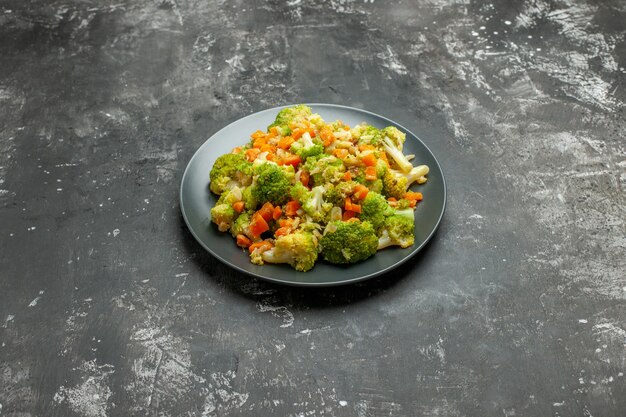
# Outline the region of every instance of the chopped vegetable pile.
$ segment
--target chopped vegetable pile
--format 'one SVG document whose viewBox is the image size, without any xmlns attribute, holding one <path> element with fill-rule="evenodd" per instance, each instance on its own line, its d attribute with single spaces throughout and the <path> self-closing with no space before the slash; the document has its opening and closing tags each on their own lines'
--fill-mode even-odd
<svg viewBox="0 0 626 417">
<path fill-rule="evenodd" d="M 351 128 L 340 121 L 327 123 L 304 104 L 280 110 L 267 132 L 257 131 L 252 134 L 249 143 L 219 157 L 210 172 L 210 191 L 221 196 L 211 211 L 211 218 L 221 232 L 230 232 L 239 246 L 248 250 L 251 262 L 261 265 L 265 263 L 286 263 L 299 271 L 310 271 L 319 257 L 331 263 L 344 264 L 359 262 L 390 246 L 408 247 L 414 244 L 414 208 L 423 198 L 421 193 L 409 190 L 411 185 L 425 183 L 429 169 L 425 164 L 414 167 L 410 161 L 414 156 L 402 154 L 405 134 L 394 127 L 378 128 L 364 123 Z"/>
</svg>

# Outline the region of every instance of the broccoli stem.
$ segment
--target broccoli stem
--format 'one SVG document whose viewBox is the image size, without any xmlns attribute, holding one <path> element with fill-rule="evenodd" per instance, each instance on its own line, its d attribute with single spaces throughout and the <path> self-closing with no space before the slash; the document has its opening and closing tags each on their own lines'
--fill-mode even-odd
<svg viewBox="0 0 626 417">
<path fill-rule="evenodd" d="M 390 237 L 387 231 L 388 230 L 383 230 L 382 235 L 379 237 L 377 250 L 380 250 L 386 248 L 390 246 L 394 246 L 394 243 Z"/>
</svg>

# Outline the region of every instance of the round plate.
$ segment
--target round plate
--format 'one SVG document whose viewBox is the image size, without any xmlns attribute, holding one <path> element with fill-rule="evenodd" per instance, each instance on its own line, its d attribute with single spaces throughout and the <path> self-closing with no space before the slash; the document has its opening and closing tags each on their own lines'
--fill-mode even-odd
<svg viewBox="0 0 626 417">
<path fill-rule="evenodd" d="M 308 104 L 314 113 L 319 113 L 326 122 L 341 120 L 351 126 L 364 122 L 379 128 L 394 126 L 407 133 L 403 153 L 417 155 L 413 161 L 416 165 L 427 164 L 430 169 L 427 183 L 411 188 L 421 191 L 425 199 L 418 204 L 415 214 L 415 243 L 412 247 L 404 249 L 397 247 L 385 249 L 365 261 L 345 266 L 330 264 L 319 260 L 313 269 L 307 272 L 298 272 L 288 265 L 255 265 L 250 262 L 247 252 L 238 247 L 230 234 L 219 232 L 216 226 L 210 222 L 210 210 L 218 199 L 208 189 L 210 171 L 217 157 L 231 151 L 233 147 L 247 143 L 252 132 L 266 129 L 274 120 L 279 110 L 287 106 L 273 108 L 250 115 L 236 121 L 217 132 L 200 147 L 191 159 L 183 175 L 180 194 L 180 205 L 184 219 L 192 234 L 204 248 L 221 261 L 242 272 L 273 282 L 291 285 L 308 286 L 325 286 L 347 284 L 371 278 L 389 271 L 405 262 L 417 253 L 433 235 L 442 218 L 446 202 L 446 186 L 441 168 L 435 157 L 423 142 L 402 126 L 386 118 L 363 110 L 331 104 Z"/>
</svg>

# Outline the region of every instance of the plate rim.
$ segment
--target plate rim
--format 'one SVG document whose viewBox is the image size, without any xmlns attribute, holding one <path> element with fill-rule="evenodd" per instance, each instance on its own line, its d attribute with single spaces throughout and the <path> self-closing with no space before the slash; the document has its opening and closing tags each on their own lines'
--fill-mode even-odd
<svg viewBox="0 0 626 417">
<path fill-rule="evenodd" d="M 438 229 L 443 218 L 447 205 L 447 187 L 444 173 L 438 159 L 432 151 L 420 137 L 399 123 L 379 114 L 366 110 L 350 106 L 328 103 L 298 103 L 273 107 L 258 111 L 237 119 L 218 130 L 206 139 L 196 150 L 187 164 L 180 181 L 179 204 L 182 215 L 188 230 L 199 244 L 214 257 L 227 266 L 245 274 L 276 284 L 301 287 L 325 287 L 347 285 L 367 280 L 384 274 L 402 265 L 419 253 L 432 238 Z M 365 113 L 383 120 L 399 127 L 417 139 L 428 151 L 432 156 L 441 174 L 443 189 L 443 202 L 440 214 L 432 230 L 422 243 L 407 256 L 387 267 L 359 277 L 333 282 L 298 282 L 281 280 L 249 271 L 224 259 L 201 240 L 190 225 L 185 211 L 183 198 L 184 184 L 193 161 L 199 154 L 201 149 L 214 137 L 234 124 L 262 113 L 277 111 L 299 104 L 310 106 L 320 106 L 340 108 Z"/>
</svg>

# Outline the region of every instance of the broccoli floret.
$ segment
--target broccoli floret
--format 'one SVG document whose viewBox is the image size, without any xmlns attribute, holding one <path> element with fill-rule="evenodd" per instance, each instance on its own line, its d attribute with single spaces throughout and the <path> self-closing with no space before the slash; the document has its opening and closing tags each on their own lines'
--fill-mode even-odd
<svg viewBox="0 0 626 417">
<path fill-rule="evenodd" d="M 377 179 L 373 181 L 365 181 L 364 184 L 369 190 L 380 194 L 383 190 L 383 183 L 381 179 Z"/>
<path fill-rule="evenodd" d="M 298 182 L 291 188 L 290 192 L 290 196 L 295 200 L 302 202 L 306 197 L 310 190 L 300 182 Z"/>
<path fill-rule="evenodd" d="M 280 133 L 284 136 L 291 134 L 291 129 L 289 128 L 289 124 L 304 119 L 308 118 L 312 114 L 311 110 L 308 106 L 304 105 L 296 105 L 296 106 L 285 108 L 280 111 L 277 116 L 274 122 L 269 127 L 268 125 L 268 130 L 273 127 L 277 127 L 282 132 Z"/>
<path fill-rule="evenodd" d="M 358 184 L 354 181 L 344 181 L 334 185 L 328 185 L 325 195 L 325 200 L 335 206 L 342 207 L 344 206 L 345 199 L 353 194 L 355 186 Z"/>
<path fill-rule="evenodd" d="M 303 231 L 297 231 L 290 234 L 281 236 L 275 240 L 274 247 L 266 251 L 261 254 L 263 261 L 270 263 L 288 263 L 297 270 L 302 272 L 310 270 L 313 267 L 318 256 L 318 244 L 317 240 L 312 233 Z"/>
<path fill-rule="evenodd" d="M 395 147 L 402 151 L 404 143 L 406 139 L 406 134 L 401 131 L 395 127 L 391 126 L 382 129 L 382 134 L 392 140 Z"/>
<path fill-rule="evenodd" d="M 239 154 L 225 154 L 216 159 L 210 173 L 210 190 L 216 194 L 220 194 L 234 186 L 244 186 L 249 185 L 252 179 L 252 164 L 245 159 L 243 155 Z"/>
<path fill-rule="evenodd" d="M 399 246 L 403 248 L 406 248 L 414 244 L 414 225 L 413 210 L 409 209 L 410 213 L 405 213 L 398 211 L 396 215 L 389 216 L 386 220 L 378 241 L 378 250 L 391 246 Z"/>
<path fill-rule="evenodd" d="M 242 234 L 252 238 L 251 233 L 247 230 L 251 220 L 252 210 L 248 212 L 244 212 L 239 215 L 232 225 L 230 229 L 232 236 L 235 237 L 239 234 Z"/>
<path fill-rule="evenodd" d="M 324 259 L 332 263 L 340 264 L 355 263 L 366 259 L 375 254 L 378 246 L 378 238 L 370 222 L 348 221 L 349 222 L 340 221 L 334 221 L 329 223 L 320 242 Z"/>
<path fill-rule="evenodd" d="M 323 185 L 329 183 L 336 183 L 341 180 L 342 175 L 345 173 L 345 167 L 341 159 L 334 156 L 325 156 L 321 157 L 312 157 L 308 158 L 304 165 L 304 169 L 309 172 L 314 185 Z"/>
<path fill-rule="evenodd" d="M 407 192 L 411 184 L 415 182 L 420 183 L 424 183 L 426 180 L 425 176 L 428 172 L 428 167 L 424 165 L 413 168 L 407 173 L 390 169 L 386 171 L 383 177 L 383 191 L 385 195 L 399 199 Z"/>
<path fill-rule="evenodd" d="M 403 197 L 406 192 L 407 188 L 407 180 L 404 176 L 400 175 L 396 175 L 391 170 L 387 170 L 384 175 L 382 179 L 383 185 L 383 194 L 387 197 L 393 197 L 399 199 Z"/>
<path fill-rule="evenodd" d="M 254 168 L 255 178 L 251 191 L 251 196 L 257 203 L 270 202 L 275 205 L 283 205 L 289 198 L 289 192 L 291 188 L 294 177 L 292 166 L 290 172 L 275 164 L 269 163 L 264 163 Z"/>
<path fill-rule="evenodd" d="M 373 126 L 365 124 L 361 124 L 352 129 L 352 136 L 358 140 L 358 144 L 363 144 L 378 145 L 382 138 L 382 133 L 380 130 Z"/>
<path fill-rule="evenodd" d="M 320 155 L 324 152 L 324 148 L 322 144 L 314 142 L 308 132 L 305 132 L 299 140 L 293 143 L 290 149 L 291 152 L 297 154 L 303 161 L 310 157 Z"/>
<path fill-rule="evenodd" d="M 396 204 L 395 207 L 396 210 L 402 210 L 411 208 L 412 211 L 412 209 L 410 205 L 411 203 L 409 200 L 402 198 L 403 199 L 399 199 Z"/>
<path fill-rule="evenodd" d="M 246 209 L 250 210 L 254 210 L 258 206 L 258 202 L 256 198 L 254 197 L 253 193 L 254 185 L 253 187 L 252 185 L 245 188 L 242 193 L 242 201 L 244 201 L 245 207 Z"/>
<path fill-rule="evenodd" d="M 210 210 L 211 218 L 212 222 L 218 225 L 219 231 L 223 232 L 228 231 L 233 223 L 237 216 L 237 213 L 230 204 L 217 204 Z"/>
<path fill-rule="evenodd" d="M 384 224 L 387 217 L 394 214 L 394 210 L 389 205 L 385 198 L 381 195 L 375 192 L 370 191 L 362 202 L 361 205 L 361 210 L 360 221 L 369 221 L 376 231 Z"/>
</svg>

